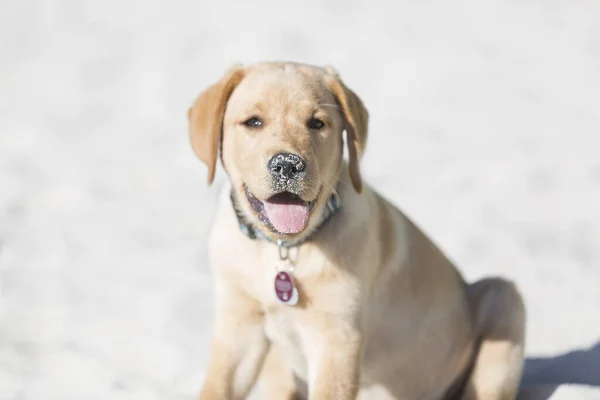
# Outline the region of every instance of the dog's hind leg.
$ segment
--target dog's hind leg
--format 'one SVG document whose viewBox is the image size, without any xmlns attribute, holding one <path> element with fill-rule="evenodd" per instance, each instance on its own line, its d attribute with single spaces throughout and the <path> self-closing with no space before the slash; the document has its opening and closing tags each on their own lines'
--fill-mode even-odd
<svg viewBox="0 0 600 400">
<path fill-rule="evenodd" d="M 507 400 L 516 398 L 524 362 L 525 309 L 522 298 L 513 283 L 499 278 L 491 278 L 478 281 L 468 287 L 469 296 L 479 340 L 478 352 L 474 360 L 473 368 L 463 394 L 463 400 Z"/>
</svg>

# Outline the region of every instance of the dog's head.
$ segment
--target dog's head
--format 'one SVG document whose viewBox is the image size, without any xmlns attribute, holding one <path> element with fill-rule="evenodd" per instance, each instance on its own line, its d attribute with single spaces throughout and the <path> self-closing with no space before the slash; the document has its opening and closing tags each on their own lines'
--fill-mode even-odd
<svg viewBox="0 0 600 400">
<path fill-rule="evenodd" d="M 208 184 L 212 183 L 220 149 L 222 162 L 231 182 L 239 209 L 250 222 L 272 239 L 298 239 L 319 225 L 327 201 L 338 182 L 343 160 L 343 131 L 346 131 L 351 182 L 357 192 L 362 191 L 359 163 L 367 139 L 368 112 L 356 94 L 347 88 L 333 69 L 292 63 L 265 63 L 246 67 L 235 67 L 229 70 L 221 80 L 201 93 L 188 112 L 190 140 L 195 153 L 208 167 Z"/>
</svg>

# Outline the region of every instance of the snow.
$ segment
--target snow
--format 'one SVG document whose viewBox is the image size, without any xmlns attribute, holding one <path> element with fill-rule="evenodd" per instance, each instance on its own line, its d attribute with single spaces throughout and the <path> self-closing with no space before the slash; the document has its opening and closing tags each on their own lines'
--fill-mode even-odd
<svg viewBox="0 0 600 400">
<path fill-rule="evenodd" d="M 456 262 L 469 280 L 496 274 L 516 280 L 528 305 L 527 365 L 523 399 L 600 399 L 600 28 L 600 2 L 595 0 L 517 1 L 306 1 L 291 3 L 270 0 L 205 2 L 140 1 L 8 0 L 0 3 L 0 366 L 0 400 L 191 399 L 197 395 L 205 372 L 212 315 L 212 291 L 206 260 L 206 238 L 224 173 L 219 170 L 215 186 L 205 186 L 206 170 L 188 146 L 186 112 L 195 96 L 234 63 L 267 60 L 291 60 L 335 66 L 349 86 L 360 94 L 371 113 L 370 139 L 363 165 L 363 177 L 408 213 Z"/>
</svg>

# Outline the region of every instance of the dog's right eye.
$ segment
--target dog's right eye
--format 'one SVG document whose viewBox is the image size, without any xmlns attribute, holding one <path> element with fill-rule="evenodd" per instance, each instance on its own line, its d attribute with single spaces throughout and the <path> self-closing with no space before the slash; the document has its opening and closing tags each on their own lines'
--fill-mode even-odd
<svg viewBox="0 0 600 400">
<path fill-rule="evenodd" d="M 260 118 L 256 117 L 252 117 L 244 122 L 244 125 L 251 128 L 258 128 L 262 126 L 263 125 L 263 121 Z"/>
</svg>

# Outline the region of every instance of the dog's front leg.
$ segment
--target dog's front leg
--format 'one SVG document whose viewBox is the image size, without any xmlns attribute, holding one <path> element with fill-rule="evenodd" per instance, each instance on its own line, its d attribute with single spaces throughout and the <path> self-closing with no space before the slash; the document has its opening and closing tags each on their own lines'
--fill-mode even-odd
<svg viewBox="0 0 600 400">
<path fill-rule="evenodd" d="M 224 282 L 219 282 L 217 288 L 217 314 L 211 347 L 211 351 L 208 371 L 200 395 L 199 400 L 236 400 L 246 398 L 256 381 L 269 347 L 269 343 L 264 332 L 264 317 L 259 303 L 255 300 L 229 286 Z"/>
<path fill-rule="evenodd" d="M 324 400 L 328 399 L 345 400 L 352 400 L 356 399 L 360 384 L 360 367 L 362 336 L 355 328 L 345 327 L 339 327 L 331 331 L 324 330 L 323 335 L 318 342 L 320 344 L 315 355 L 316 364 L 310 386 L 310 400 Z"/>
</svg>

